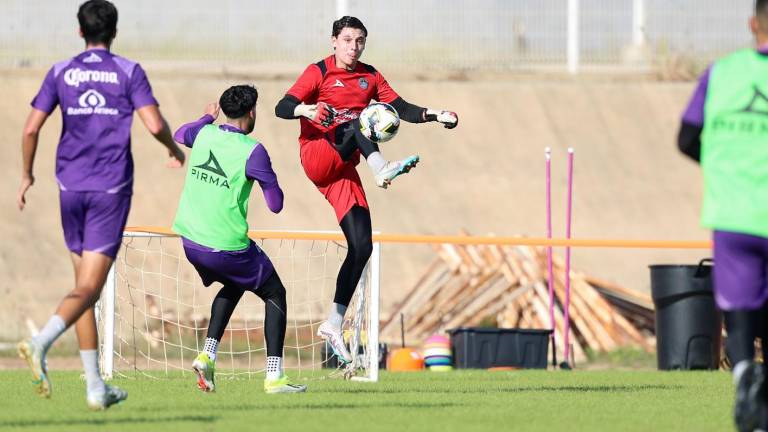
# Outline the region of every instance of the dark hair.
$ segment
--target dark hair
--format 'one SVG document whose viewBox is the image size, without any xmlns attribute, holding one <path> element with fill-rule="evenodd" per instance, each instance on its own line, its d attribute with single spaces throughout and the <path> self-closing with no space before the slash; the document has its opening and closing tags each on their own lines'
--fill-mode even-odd
<svg viewBox="0 0 768 432">
<path fill-rule="evenodd" d="M 83 36 L 87 43 L 96 43 L 109 44 L 116 34 L 117 29 L 118 13 L 116 7 L 110 2 L 106 0 L 88 0 L 80 6 L 77 15 L 79 23 Z"/>
<path fill-rule="evenodd" d="M 363 33 L 366 38 L 368 34 L 367 30 L 363 24 L 358 18 L 350 16 L 344 16 L 333 22 L 332 33 L 332 37 L 337 37 L 344 28 L 349 28 L 360 29 Z"/>
<path fill-rule="evenodd" d="M 244 117 L 248 112 L 252 110 L 256 104 L 258 97 L 258 93 L 255 87 L 248 85 L 237 85 L 229 88 L 222 94 L 219 101 L 219 105 L 221 109 L 228 118 L 233 119 Z"/>
<path fill-rule="evenodd" d="M 755 5 L 755 14 L 759 16 L 763 16 L 763 17 L 768 15 L 768 0 L 756 0 Z"/>
</svg>

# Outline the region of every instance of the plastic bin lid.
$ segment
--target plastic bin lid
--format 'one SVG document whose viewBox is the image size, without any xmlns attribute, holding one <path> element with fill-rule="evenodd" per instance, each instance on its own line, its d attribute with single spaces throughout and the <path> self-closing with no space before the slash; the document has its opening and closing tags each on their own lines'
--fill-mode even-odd
<svg viewBox="0 0 768 432">
<path fill-rule="evenodd" d="M 535 329 L 513 328 L 500 328 L 478 327 L 458 327 L 460 328 L 450 329 L 447 330 L 451 335 L 462 332 L 487 333 L 517 333 L 540 334 L 551 334 L 553 330 L 549 329 Z"/>
</svg>

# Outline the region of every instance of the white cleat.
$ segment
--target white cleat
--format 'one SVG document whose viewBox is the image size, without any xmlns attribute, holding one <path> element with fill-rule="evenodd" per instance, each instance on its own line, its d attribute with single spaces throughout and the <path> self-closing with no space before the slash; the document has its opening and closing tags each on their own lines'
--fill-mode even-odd
<svg viewBox="0 0 768 432">
<path fill-rule="evenodd" d="M 419 161 L 419 155 L 414 155 L 400 161 L 389 161 L 375 176 L 376 185 L 385 189 L 389 186 L 395 178 L 402 174 L 408 173 L 411 169 L 415 167 Z"/>
<path fill-rule="evenodd" d="M 215 362 L 211 360 L 207 353 L 204 352 L 199 354 L 192 364 L 193 369 L 197 376 L 197 384 L 199 389 L 204 392 L 211 392 L 215 391 Z"/>
<path fill-rule="evenodd" d="M 111 406 L 122 402 L 127 399 L 128 395 L 127 392 L 118 387 L 105 384 L 105 392 L 101 394 L 87 396 L 87 405 L 92 410 L 106 410 Z"/>
<path fill-rule="evenodd" d="M 285 374 L 279 378 L 272 380 L 265 379 L 264 384 L 264 389 L 267 394 L 294 393 L 303 393 L 307 391 L 307 386 L 303 384 L 294 384 Z"/>
<path fill-rule="evenodd" d="M 32 383 L 36 386 L 36 391 L 41 397 L 50 398 L 52 391 L 52 387 L 47 375 L 47 367 L 44 353 L 42 347 L 30 339 L 20 342 L 17 346 L 18 354 L 22 359 L 26 360 L 33 375 L 33 379 Z"/>
<path fill-rule="evenodd" d="M 336 328 L 326 321 L 321 324 L 318 328 L 317 335 L 326 341 L 331 347 L 334 353 L 341 363 L 347 364 L 352 362 L 352 357 L 347 348 L 342 335 L 341 330 Z"/>
</svg>

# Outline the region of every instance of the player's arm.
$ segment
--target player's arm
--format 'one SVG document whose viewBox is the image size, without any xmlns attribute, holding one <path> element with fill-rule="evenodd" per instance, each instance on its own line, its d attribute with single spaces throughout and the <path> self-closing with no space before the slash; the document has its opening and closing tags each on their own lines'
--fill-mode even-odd
<svg viewBox="0 0 768 432">
<path fill-rule="evenodd" d="M 199 119 L 193 122 L 182 125 L 174 134 L 173 137 L 176 142 L 191 148 L 197 136 L 203 127 L 214 122 L 219 115 L 220 109 L 217 103 L 209 103 L 205 108 L 203 116 Z"/>
<path fill-rule="evenodd" d="M 376 70 L 375 74 L 377 85 L 377 100 L 390 104 L 398 113 L 401 119 L 407 122 L 414 123 L 420 123 L 437 121 L 449 129 L 455 128 L 458 123 L 458 117 L 455 112 L 421 107 L 406 101 L 396 93 L 380 73 Z"/>
<path fill-rule="evenodd" d="M 704 107 L 711 68 L 708 68 L 702 75 L 690 101 L 683 115 L 677 139 L 678 149 L 684 154 L 696 162 L 700 162 L 701 146 L 701 142 L 700 138 L 704 123 Z"/>
<path fill-rule="evenodd" d="M 322 79 L 322 74 L 317 65 L 313 64 L 308 66 L 292 87 L 287 91 L 285 96 L 278 103 L 275 108 L 275 115 L 280 118 L 287 119 L 293 119 L 304 117 L 315 123 L 323 125 L 327 127 L 332 124 L 336 111 L 329 105 L 322 102 L 315 104 L 306 104 L 303 102 L 317 96 Z"/>
<path fill-rule="evenodd" d="M 22 177 L 20 186 L 17 197 L 17 203 L 21 211 L 25 207 L 26 201 L 25 195 L 27 191 L 34 183 L 34 176 L 33 171 L 34 161 L 38 145 L 39 133 L 42 127 L 47 119 L 59 103 L 55 72 L 52 67 L 46 75 L 37 94 L 31 102 L 32 109 L 26 120 L 22 137 Z"/>
<path fill-rule="evenodd" d="M 179 146 L 175 143 L 171 134 L 170 128 L 167 122 L 160 112 L 158 105 L 147 105 L 136 110 L 145 127 L 154 137 L 158 141 L 165 146 L 168 151 L 170 159 L 167 166 L 173 168 L 177 168 L 182 166 L 185 160 L 185 155 Z"/>
<path fill-rule="evenodd" d="M 18 192 L 17 201 L 20 210 L 24 209 L 26 202 L 25 194 L 29 188 L 33 185 L 35 180 L 33 172 L 34 161 L 39 141 L 39 133 L 42 127 L 49 116 L 49 113 L 33 108 L 27 118 L 24 128 L 22 138 L 22 164 L 23 162 L 21 184 Z"/>
<path fill-rule="evenodd" d="M 253 150 L 246 163 L 246 177 L 251 180 L 257 181 L 263 192 L 265 201 L 269 209 L 274 213 L 278 213 L 282 210 L 284 201 L 284 194 L 278 183 L 277 176 L 272 167 L 270 158 L 268 153 L 263 145 L 259 143 Z"/>
<path fill-rule="evenodd" d="M 166 165 L 171 168 L 177 168 L 183 166 L 185 159 L 185 154 L 181 149 L 173 140 L 170 128 L 167 122 L 160 112 L 157 101 L 153 95 L 151 86 L 145 72 L 141 66 L 136 64 L 131 71 L 128 91 L 131 102 L 142 121 L 145 127 L 155 138 L 158 141 L 164 145 L 168 151 L 170 159 Z"/>
</svg>

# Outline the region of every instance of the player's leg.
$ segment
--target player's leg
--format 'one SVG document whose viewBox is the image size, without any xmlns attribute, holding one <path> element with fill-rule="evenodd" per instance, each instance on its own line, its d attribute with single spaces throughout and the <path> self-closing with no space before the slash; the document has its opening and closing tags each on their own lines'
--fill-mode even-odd
<svg viewBox="0 0 768 432">
<path fill-rule="evenodd" d="M 81 359 L 83 363 L 87 387 L 87 403 L 91 409 L 102 410 L 127 399 L 127 393 L 119 388 L 105 384 L 101 377 L 98 364 L 98 336 L 94 310 L 94 306 L 100 295 L 109 271 L 121 245 L 123 232 L 130 208 L 131 195 L 102 193 L 86 193 L 86 210 L 83 239 L 83 251 L 80 256 L 74 255 L 73 260 L 78 288 L 82 290 L 86 308 L 80 311 L 77 302 L 62 303 L 59 313 L 63 315 L 80 313 L 75 326 L 79 342 Z"/>
<path fill-rule="evenodd" d="M 714 234 L 714 254 L 716 265 L 714 269 L 715 285 L 715 296 L 719 307 L 723 310 L 727 332 L 726 351 L 733 366 L 733 379 L 737 387 L 734 415 L 739 430 L 752 430 L 758 427 L 766 405 L 766 380 L 763 365 L 754 362 L 754 342 L 759 330 L 759 314 L 766 302 L 766 259 L 763 252 L 768 240 L 749 235 L 717 231 Z"/>
<path fill-rule="evenodd" d="M 215 364 L 218 346 L 223 336 L 224 332 L 237 305 L 242 297 L 244 290 L 232 285 L 225 285 L 218 292 L 212 303 L 210 320 L 203 352 L 199 354 L 193 363 L 193 369 L 196 373 L 198 378 L 198 387 L 203 391 L 208 392 L 215 391 Z"/>
<path fill-rule="evenodd" d="M 358 283 L 372 252 L 372 231 L 370 214 L 369 210 L 360 206 L 353 206 L 341 220 L 340 225 L 344 234 L 348 247 L 347 255 L 341 266 L 339 271 L 334 299 L 328 319 L 318 328 L 318 334 L 328 341 L 340 361 L 348 363 L 353 360 L 343 340 L 342 327 L 346 310 L 353 296 Z"/>
<path fill-rule="evenodd" d="M 306 391 L 306 385 L 293 384 L 284 372 L 283 367 L 283 352 L 287 321 L 287 308 L 286 291 L 276 271 L 271 274 L 254 292 L 265 302 L 265 317 L 264 330 L 267 353 L 266 375 L 264 383 L 264 391 L 269 394 L 282 393 L 297 393 Z"/>
<path fill-rule="evenodd" d="M 38 334 L 33 338 L 21 342 L 18 347 L 20 356 L 26 359 L 32 371 L 38 393 L 45 397 L 50 397 L 51 387 L 47 374 L 45 356 L 51 346 L 69 326 L 75 323 L 80 317 L 95 301 L 90 300 L 96 290 L 100 292 L 101 286 L 96 287 L 89 285 L 81 276 L 81 256 L 84 248 L 86 225 L 90 202 L 86 193 L 60 191 L 61 217 L 65 240 L 68 248 L 71 252 L 72 261 L 75 274 L 75 288 L 63 299 L 56 312 L 47 322 Z M 102 255 L 91 262 L 90 272 L 97 275 L 104 269 L 108 269 L 111 264 L 111 259 Z"/>
<path fill-rule="evenodd" d="M 382 156 L 378 144 L 366 138 L 360 131 L 359 119 L 355 119 L 338 127 L 335 131 L 334 147 L 344 161 L 348 161 L 357 150 L 359 150 L 367 162 L 373 173 L 378 186 L 385 188 L 398 176 L 408 172 L 418 163 L 419 159 L 418 155 L 413 155 L 398 161 L 388 161 Z"/>
<path fill-rule="evenodd" d="M 127 393 L 119 388 L 108 385 L 102 379 L 98 364 L 98 337 L 94 306 L 100 295 L 113 261 L 111 257 L 98 252 L 84 251 L 81 258 L 73 254 L 73 264 L 76 268 L 77 291 L 70 294 L 62 303 L 57 311 L 58 315 L 67 317 L 79 315 L 75 324 L 75 329 L 77 334 L 81 359 L 84 368 L 86 383 L 86 398 L 88 406 L 92 409 L 97 410 L 105 409 L 127 398 Z"/>
</svg>

